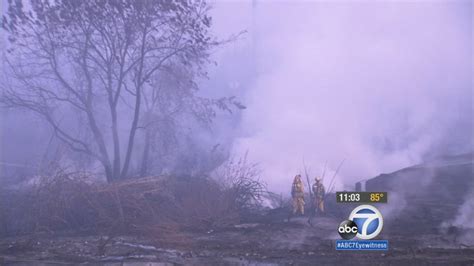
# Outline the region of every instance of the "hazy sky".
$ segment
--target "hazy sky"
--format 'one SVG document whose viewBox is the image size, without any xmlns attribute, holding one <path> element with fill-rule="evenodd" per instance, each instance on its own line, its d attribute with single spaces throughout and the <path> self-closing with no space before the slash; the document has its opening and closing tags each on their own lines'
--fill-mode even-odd
<svg viewBox="0 0 474 266">
<path fill-rule="evenodd" d="M 341 171 L 338 185 L 352 185 L 354 181 L 368 178 L 421 162 L 426 156 L 472 151 L 473 119 L 472 58 L 472 5 L 469 1 L 258 1 L 254 9 L 251 1 L 216 1 L 213 11 L 215 30 L 221 38 L 243 30 L 249 31 L 244 38 L 222 49 L 216 56 L 221 74 L 223 68 L 231 88 L 240 86 L 242 99 L 248 108 L 244 112 L 233 150 L 236 154 L 248 150 L 250 159 L 260 162 L 271 189 L 284 192 L 288 190 L 293 176 L 301 170 L 303 156 L 312 169 L 312 175 L 319 174 L 326 159 L 333 171 L 344 157 L 346 162 Z M 254 76 L 249 80 L 243 80 L 239 73 L 251 71 Z M 240 62 L 242 54 L 251 58 L 244 63 Z"/>
</svg>

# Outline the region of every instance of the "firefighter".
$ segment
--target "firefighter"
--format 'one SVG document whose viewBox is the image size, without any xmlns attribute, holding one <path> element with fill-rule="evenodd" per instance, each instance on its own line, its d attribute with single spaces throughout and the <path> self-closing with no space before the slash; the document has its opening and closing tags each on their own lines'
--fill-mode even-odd
<svg viewBox="0 0 474 266">
<path fill-rule="evenodd" d="M 296 175 L 293 182 L 291 191 L 293 200 L 293 214 L 299 213 L 304 216 L 304 207 L 305 203 L 304 198 L 304 188 L 303 183 L 301 179 L 301 175 Z"/>
<path fill-rule="evenodd" d="M 314 194 L 314 204 L 315 212 L 318 213 L 322 214 L 325 212 L 324 207 L 325 189 L 321 179 L 322 178 L 316 177 L 315 182 L 312 187 L 312 190 Z"/>
</svg>

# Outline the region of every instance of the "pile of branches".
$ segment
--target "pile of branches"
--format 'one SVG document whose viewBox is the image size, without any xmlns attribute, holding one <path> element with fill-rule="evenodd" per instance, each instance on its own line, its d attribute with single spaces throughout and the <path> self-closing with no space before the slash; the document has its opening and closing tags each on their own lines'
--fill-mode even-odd
<svg viewBox="0 0 474 266">
<path fill-rule="evenodd" d="M 221 186 L 223 191 L 226 191 L 233 199 L 235 205 L 235 209 L 239 210 L 241 214 L 258 211 L 262 207 L 262 203 L 266 200 L 270 194 L 267 190 L 264 182 L 260 180 L 261 171 L 257 163 L 249 163 L 247 159 L 247 153 L 244 156 L 238 159 L 231 158 L 216 171 L 215 177 L 217 181 Z"/>
<path fill-rule="evenodd" d="M 234 176 L 231 183 L 224 185 L 212 178 L 204 177 L 187 177 L 163 176 L 129 179 L 111 183 L 98 183 L 86 174 L 58 171 L 57 173 L 44 177 L 38 177 L 34 184 L 20 190 L 12 191 L 0 190 L 0 235 L 10 235 L 41 232 L 53 232 L 64 231 L 96 233 L 112 235 L 126 233 L 147 233 L 166 230 L 176 230 L 183 227 L 206 230 L 239 223 L 244 210 L 257 206 L 264 190 L 262 183 L 250 177 L 248 172 L 240 172 L 244 175 Z"/>
</svg>

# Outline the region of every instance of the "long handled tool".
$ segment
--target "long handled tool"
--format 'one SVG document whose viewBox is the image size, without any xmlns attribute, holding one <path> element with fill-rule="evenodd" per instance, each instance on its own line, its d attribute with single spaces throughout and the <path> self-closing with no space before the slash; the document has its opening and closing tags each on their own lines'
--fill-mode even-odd
<svg viewBox="0 0 474 266">
<path fill-rule="evenodd" d="M 311 185 L 309 178 L 309 176 L 305 162 L 304 157 L 303 159 L 303 165 L 307 182 L 308 184 L 308 189 L 310 197 L 310 204 L 314 203 L 313 202 L 313 196 L 312 192 Z M 307 223 L 312 227 L 313 226 L 311 222 L 312 214 L 315 214 L 314 210 L 311 212 L 310 212 Z M 312 207 L 311 209 L 313 209 Z"/>
<path fill-rule="evenodd" d="M 335 185 L 334 180 L 335 182 L 335 176 L 336 178 L 337 174 L 345 161 L 345 159 L 343 159 L 336 170 L 328 187 L 328 193 L 326 193 L 325 198 L 331 193 L 332 193 L 333 188 L 334 190 Z"/>
<path fill-rule="evenodd" d="M 311 201 L 313 199 L 312 190 L 311 192 L 311 187 L 310 183 L 309 176 L 305 162 L 304 157 L 303 159 L 303 163 L 306 179 L 308 184 L 308 188 Z"/>
<path fill-rule="evenodd" d="M 326 171 L 327 163 L 327 159 L 326 162 L 325 161 L 323 172 L 321 176 L 321 180 L 324 181 L 324 179 Z"/>
</svg>

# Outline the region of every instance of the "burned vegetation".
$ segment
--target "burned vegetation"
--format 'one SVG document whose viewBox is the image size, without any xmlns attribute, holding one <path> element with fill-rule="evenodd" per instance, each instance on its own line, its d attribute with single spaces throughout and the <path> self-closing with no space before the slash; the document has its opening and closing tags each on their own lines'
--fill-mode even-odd
<svg viewBox="0 0 474 266">
<path fill-rule="evenodd" d="M 110 236 L 127 234 L 163 236 L 175 230 L 189 229 L 203 231 L 231 226 L 242 222 L 251 213 L 258 212 L 262 207 L 262 201 L 268 197 L 268 193 L 259 178 L 257 165 L 250 165 L 242 159 L 235 162 L 231 161 L 220 167 L 220 176 L 161 176 L 130 179 L 112 183 L 98 183 L 89 176 L 82 173 L 71 173 L 60 171 L 53 175 L 36 177 L 35 183 L 14 190 L 0 189 L 1 236 L 7 236 L 44 233 L 61 233 L 96 234 Z"/>
</svg>

